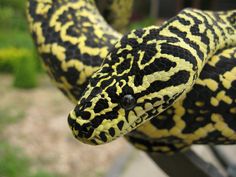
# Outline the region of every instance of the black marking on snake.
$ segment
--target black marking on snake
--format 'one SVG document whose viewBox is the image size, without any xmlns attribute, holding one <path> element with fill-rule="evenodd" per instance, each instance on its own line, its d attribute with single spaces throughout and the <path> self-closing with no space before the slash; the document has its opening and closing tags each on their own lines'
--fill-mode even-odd
<svg viewBox="0 0 236 177">
<path fill-rule="evenodd" d="M 195 13 L 200 16 L 204 19 L 204 23 L 206 27 L 206 30 L 210 30 L 210 31 L 214 37 L 213 40 L 214 38 L 214 43 L 216 47 L 219 42 L 219 37 L 216 33 L 214 28 L 213 27 L 213 26 L 218 27 L 217 22 L 213 19 L 207 14 L 202 14 L 198 12 Z M 213 24 L 209 24 L 209 20 L 207 20 L 207 17 L 211 19 Z M 223 37 L 225 35 L 224 33 Z"/>
<path fill-rule="evenodd" d="M 83 111 L 82 115 L 81 113 L 81 118 L 85 120 L 89 120 L 90 116 L 91 118 L 91 113 L 86 111 Z"/>
<path fill-rule="evenodd" d="M 185 89 L 180 92 L 181 93 L 176 94 L 171 98 L 168 97 L 168 100 L 164 101 L 166 102 L 162 104 L 162 108 L 164 109 L 168 109 L 167 108 L 174 103 L 174 101 L 178 100 L 176 99 L 178 98 L 182 95 L 185 90 Z"/>
<path fill-rule="evenodd" d="M 98 127 L 99 127 L 99 124 L 100 126 L 103 120 L 101 119 L 92 119 L 91 122 L 91 124 L 94 129 Z"/>
<path fill-rule="evenodd" d="M 213 140 L 217 142 L 218 140 L 219 142 L 219 138 L 222 137 L 221 132 L 220 132 L 216 130 L 215 131 L 209 132 L 207 137 L 200 138 L 199 140 L 194 141 L 194 143 L 199 144 L 197 143 L 203 144 L 207 144 Z"/>
<path fill-rule="evenodd" d="M 222 27 L 217 23 L 220 23 L 225 24 L 225 22 L 220 18 L 219 14 L 215 13 L 214 12 L 214 16 L 216 19 L 215 21 L 210 15 L 209 17 L 213 22 L 214 20 L 214 26 L 216 26 L 221 32 L 221 38 L 222 36 L 224 40 L 226 40 L 226 36 L 224 31 Z"/>
<path fill-rule="evenodd" d="M 123 62 L 121 62 L 118 66 L 117 64 L 116 71 L 117 69 L 117 74 L 120 74 L 124 72 L 125 71 L 129 70 L 131 66 L 131 59 L 129 59 L 125 58 Z"/>
<path fill-rule="evenodd" d="M 171 86 L 177 86 L 181 84 L 184 84 L 188 82 L 190 76 L 189 72 L 185 71 L 186 70 L 182 70 L 176 73 L 172 76 L 171 77 L 168 81 L 155 81 L 152 83 L 150 85 L 145 91 L 140 92 L 135 95 L 137 98 L 145 96 L 148 93 L 152 93 L 159 92 L 161 90 Z"/>
<path fill-rule="evenodd" d="M 91 123 L 86 123 L 80 126 L 80 125 L 75 122 L 74 126 L 77 131 L 78 129 L 78 136 L 82 138 L 89 138 L 93 133 L 94 132 L 94 128 L 93 128 Z"/>
<path fill-rule="evenodd" d="M 199 29 L 199 25 L 195 24 L 194 25 L 190 27 L 190 31 L 192 35 L 199 36 L 201 34 Z"/>
<path fill-rule="evenodd" d="M 131 135 L 133 134 L 128 134 L 127 137 L 130 142 L 134 144 L 138 144 L 145 145 L 145 148 L 147 148 L 147 151 L 152 152 L 161 152 L 165 151 L 166 153 L 171 152 L 177 152 L 186 147 L 188 145 L 183 144 L 183 146 L 181 147 L 176 148 L 174 144 L 172 144 L 158 141 L 152 140 L 154 141 L 150 141 L 147 137 L 147 139 L 143 138 L 140 137 L 143 137 L 143 133 L 142 135 L 137 137 L 133 136 Z M 166 147 L 169 149 L 163 150 L 161 149 L 161 147 Z M 137 134 L 137 131 L 135 131 L 135 134 Z"/>
<path fill-rule="evenodd" d="M 145 52 L 143 58 L 141 58 L 141 64 L 145 64 L 149 62 L 156 54 L 157 53 L 156 44 L 143 44 L 139 47 L 139 51 L 144 52 Z"/>
<path fill-rule="evenodd" d="M 173 119 L 173 115 L 169 116 L 166 116 L 165 114 L 164 118 L 160 119 L 159 119 L 157 115 L 157 117 L 150 120 L 150 123 L 155 127 L 158 129 L 165 129 L 169 130 L 175 126 L 175 123 Z M 160 116 L 162 115 L 161 113 Z"/>
<path fill-rule="evenodd" d="M 196 34 L 191 34 L 194 35 L 199 36 L 201 38 L 201 42 L 205 44 L 207 47 L 207 53 L 211 52 L 210 51 L 210 46 L 209 48 L 210 41 L 206 34 L 206 32 L 202 32 L 204 33 Z M 199 17 L 193 16 L 195 15 L 189 13 L 185 11 L 182 13 L 185 14 L 187 16 L 191 17 L 194 21 L 195 22 L 194 25 L 198 25 L 199 27 L 199 25 L 205 23 L 203 22 L 202 21 L 197 18 Z"/>
<path fill-rule="evenodd" d="M 146 43 L 149 41 L 154 40 L 166 41 L 168 43 L 174 43 L 179 42 L 179 39 L 175 37 L 171 37 L 160 35 L 160 29 L 151 29 L 149 33 L 148 35 L 147 33 L 147 35 L 143 37 L 143 42 Z"/>
<path fill-rule="evenodd" d="M 108 94 L 109 98 L 110 98 L 112 103 L 119 103 L 120 99 L 120 97 L 121 96 L 117 95 L 116 90 L 117 92 L 117 88 L 113 86 L 109 86 L 111 87 L 108 87 L 106 91 Z"/>
<path fill-rule="evenodd" d="M 169 29 L 171 32 L 175 34 L 179 37 L 184 40 L 184 42 L 194 49 L 201 60 L 203 60 L 204 56 L 203 51 L 202 53 L 198 44 L 190 40 L 187 36 L 187 32 L 184 32 L 174 26 L 170 26 Z"/>
<path fill-rule="evenodd" d="M 99 144 L 95 141 L 97 140 L 92 139 L 91 141 L 94 145 L 98 145 Z"/>
<path fill-rule="evenodd" d="M 138 29 L 134 31 L 134 34 L 140 38 L 142 38 L 145 33 L 146 32 L 142 29 Z"/>
<path fill-rule="evenodd" d="M 94 108 L 94 112 L 97 113 L 98 113 L 107 108 L 109 108 L 109 105 L 107 100 L 105 99 L 99 99 L 99 100 L 96 104 Z"/>
<path fill-rule="evenodd" d="M 91 92 L 90 95 L 93 97 L 91 99 L 96 96 L 100 94 L 102 92 L 102 88 L 100 87 L 94 87 Z M 88 99 L 90 100 L 89 97 Z"/>
<path fill-rule="evenodd" d="M 196 58 L 191 54 L 191 52 L 186 49 L 179 46 L 172 45 L 170 44 L 164 43 L 162 44 L 161 45 L 161 53 L 171 55 L 175 57 L 180 57 L 178 58 L 183 59 L 189 62 L 193 65 L 193 69 L 197 64 Z"/>
<path fill-rule="evenodd" d="M 143 83 L 143 77 L 145 76 L 144 72 L 140 71 L 139 73 L 136 73 L 134 81 L 134 84 L 136 87 L 142 85 Z"/>
<path fill-rule="evenodd" d="M 206 79 L 210 78 L 215 80 L 219 77 L 218 73 L 219 74 L 218 70 L 216 71 L 215 67 L 212 66 L 208 64 L 207 63 L 204 67 L 204 68 L 200 74 L 201 79 Z"/>
<path fill-rule="evenodd" d="M 227 19 L 232 25 L 236 30 L 236 12 L 234 12 L 233 14 L 232 12 L 232 16 L 231 14 Z"/>
<path fill-rule="evenodd" d="M 232 129 L 235 133 L 236 129 L 236 125 L 235 114 L 233 114 L 228 111 L 226 113 L 225 109 L 226 111 L 229 106 L 229 105 L 224 102 L 221 101 L 219 104 L 219 109 L 222 109 L 219 111 L 225 111 L 224 114 L 225 115 L 221 115 L 222 117 L 222 121 L 224 121 L 230 129 Z M 236 105 L 235 103 L 234 105 Z"/>
<path fill-rule="evenodd" d="M 198 115 L 200 113 L 196 112 L 195 114 L 191 115 L 187 113 L 181 118 L 183 119 L 187 126 L 183 129 L 182 133 L 186 134 L 193 133 L 200 128 L 201 128 L 211 123 L 214 123 L 211 120 L 210 115 L 205 115 L 203 120 L 201 121 L 197 121 Z"/>
<path fill-rule="evenodd" d="M 146 75 L 153 74 L 154 72 L 163 71 L 167 72 L 168 71 L 172 68 L 174 68 L 176 65 L 176 63 L 166 58 L 160 57 L 162 58 L 155 58 L 155 60 L 153 62 L 148 65 L 144 67 L 143 71 L 145 74 Z"/>
<path fill-rule="evenodd" d="M 122 130 L 124 123 L 123 119 L 122 121 L 120 121 L 117 125 L 117 127 L 120 129 L 118 130 Z"/>
<path fill-rule="evenodd" d="M 112 126 L 110 129 L 109 127 L 109 131 L 108 129 L 110 135 L 111 135 L 113 138 L 115 134 L 115 130 Z"/>
<path fill-rule="evenodd" d="M 177 19 L 180 23 L 186 26 L 189 26 L 191 24 L 189 20 L 182 18 L 178 16 Z"/>
<path fill-rule="evenodd" d="M 104 114 L 96 116 L 95 118 L 91 120 L 92 124 L 96 125 L 96 124 L 100 122 L 101 123 L 104 119 L 109 120 L 113 120 L 117 118 L 118 116 L 118 111 L 120 108 L 120 106 L 115 106 L 117 107 L 114 107 L 112 111 L 107 112 Z"/>
<path fill-rule="evenodd" d="M 106 142 L 107 140 L 107 136 L 106 138 L 105 132 L 101 132 L 99 135 L 99 136 L 103 142 Z"/>
<path fill-rule="evenodd" d="M 231 59 L 230 59 L 226 57 L 222 56 L 220 60 L 217 62 L 215 66 L 217 67 L 217 74 L 219 69 L 220 73 L 224 74 L 226 70 L 227 71 L 231 71 L 236 65 L 236 60 L 234 58 L 236 57 L 232 56 L 231 55 Z M 224 61 L 227 60 L 227 62 Z M 213 67 L 212 70 L 214 69 Z"/>
<path fill-rule="evenodd" d="M 121 47 L 124 48 L 128 45 L 130 45 L 133 49 L 137 49 L 136 48 L 139 44 L 135 38 L 128 38 L 128 36 L 124 36 L 123 38 L 122 36 L 121 43 Z"/>
<path fill-rule="evenodd" d="M 235 95 L 236 91 L 236 80 L 234 80 L 231 84 L 231 89 L 227 90 L 227 94 L 231 96 L 231 100 L 232 99 L 235 101 L 232 103 L 236 104 L 236 93 Z"/>
<path fill-rule="evenodd" d="M 131 87 L 126 84 L 127 85 L 124 85 L 122 92 L 120 96 L 122 97 L 129 94 L 132 95 L 134 95 L 134 91 L 132 87 Z"/>
<path fill-rule="evenodd" d="M 156 88 L 156 92 L 160 91 L 160 90 L 168 87 L 169 86 L 177 86 L 181 84 L 186 84 L 188 82 L 190 75 L 188 71 L 182 70 L 180 71 L 179 71 L 172 76 L 171 77 L 168 81 L 156 81 L 150 84 L 150 87 L 152 87 Z"/>
<path fill-rule="evenodd" d="M 110 85 L 111 85 L 111 83 L 115 80 L 113 79 L 106 79 L 108 80 L 103 80 L 101 83 L 101 88 L 104 88 Z"/>
<path fill-rule="evenodd" d="M 27 9 L 29 9 L 29 13 L 33 18 L 34 16 L 34 20 L 37 21 L 41 21 L 46 18 L 42 15 L 40 15 L 35 12 L 37 12 L 36 8 L 37 10 L 38 2 L 34 1 L 29 1 L 30 5 L 29 3 L 30 8 Z M 51 13 L 48 13 L 48 17 L 50 14 Z M 45 4 L 47 4 L 46 2 Z"/>
</svg>

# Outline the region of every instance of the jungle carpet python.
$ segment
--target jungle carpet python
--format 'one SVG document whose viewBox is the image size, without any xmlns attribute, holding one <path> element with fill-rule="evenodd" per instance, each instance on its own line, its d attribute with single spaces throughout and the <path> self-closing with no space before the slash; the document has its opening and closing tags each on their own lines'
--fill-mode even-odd
<svg viewBox="0 0 236 177">
<path fill-rule="evenodd" d="M 123 135 L 136 147 L 145 151 L 161 153 L 173 153 L 194 144 L 236 144 L 236 11 L 215 12 L 192 9 L 185 9 L 176 16 L 167 21 L 160 27 L 152 26 L 134 30 L 124 35 L 119 34 L 107 24 L 97 9 L 93 0 L 29 0 L 28 9 L 28 19 L 31 31 L 39 52 L 42 57 L 46 70 L 56 85 L 76 106 L 69 115 L 68 120 L 69 125 L 75 137 L 82 142 L 95 145 L 107 143 Z"/>
</svg>

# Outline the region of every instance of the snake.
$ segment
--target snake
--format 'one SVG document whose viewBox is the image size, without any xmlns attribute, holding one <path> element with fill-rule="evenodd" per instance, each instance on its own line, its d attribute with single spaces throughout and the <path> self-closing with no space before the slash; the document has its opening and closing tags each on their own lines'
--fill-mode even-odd
<svg viewBox="0 0 236 177">
<path fill-rule="evenodd" d="M 27 14 L 30 30 L 47 72 L 56 86 L 75 104 L 75 108 L 69 113 L 68 123 L 75 138 L 84 143 L 94 145 L 108 143 L 123 136 L 137 148 L 146 151 L 154 153 L 172 153 L 180 151 L 189 147 L 193 144 L 236 144 L 236 93 L 236 33 L 236 10 L 222 11 L 205 11 L 188 8 L 183 10 L 160 26 L 150 26 L 139 29 L 135 29 L 123 35 L 116 31 L 107 23 L 98 10 L 93 0 L 29 0 Z"/>
</svg>

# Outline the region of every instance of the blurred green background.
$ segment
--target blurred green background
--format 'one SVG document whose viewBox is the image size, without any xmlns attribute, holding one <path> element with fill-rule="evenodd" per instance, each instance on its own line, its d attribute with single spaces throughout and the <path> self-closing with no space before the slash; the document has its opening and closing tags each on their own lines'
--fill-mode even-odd
<svg viewBox="0 0 236 177">
<path fill-rule="evenodd" d="M 26 22 L 25 12 L 26 0 L 0 0 L 0 13 L 1 11 L 0 19 L 1 23 L 0 30 L 0 72 L 9 73 L 13 74 L 15 78 L 12 84 L 16 87 L 23 88 L 34 88 L 37 84 L 37 74 L 42 71 L 39 60 L 35 59 L 37 57 L 35 49 L 33 45 L 33 42 L 30 35 L 28 31 L 27 20 Z"/>
<path fill-rule="evenodd" d="M 30 35 L 28 29 L 25 12 L 26 0 L 0 0 L 0 13 L 1 11 L 0 20 L 0 74 L 4 76 L 1 79 L 1 87 L 5 87 L 8 87 L 4 83 L 5 76 L 12 75 L 11 79 L 11 85 L 17 88 L 26 89 L 37 87 L 37 76 L 42 73 L 41 65 L 39 61 Z M 0 177 L 54 177 L 59 176 L 40 169 L 32 171 L 31 167 L 32 163 L 30 158 L 25 155 L 20 148 L 14 146 L 9 143 L 6 136 L 2 135 L 4 130 L 8 125 L 16 123 L 22 120 L 25 115 L 24 111 L 22 109 L 14 111 L 11 110 L 10 106 L 5 103 L 6 107 L 5 108 L 1 103 L 0 112 Z M 1 88 L 2 94 L 5 92 Z"/>
</svg>

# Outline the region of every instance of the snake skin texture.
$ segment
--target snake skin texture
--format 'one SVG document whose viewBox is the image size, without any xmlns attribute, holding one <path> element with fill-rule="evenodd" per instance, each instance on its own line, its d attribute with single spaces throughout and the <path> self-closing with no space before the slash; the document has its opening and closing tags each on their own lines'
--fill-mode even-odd
<svg viewBox="0 0 236 177">
<path fill-rule="evenodd" d="M 174 152 L 191 145 L 192 144 L 235 144 L 236 140 L 236 103 L 235 105 L 236 95 L 236 47 L 231 47 L 215 55 L 207 62 L 195 84 L 191 90 L 171 107 L 159 115 L 127 135 L 128 140 L 141 149 L 151 152 L 164 152 L 169 153 Z"/>
<path fill-rule="evenodd" d="M 31 31 L 48 73 L 59 89 L 63 91 L 69 99 L 73 100 L 77 104 L 68 117 L 68 122 L 75 137 L 81 141 L 92 145 L 107 143 L 123 135 L 136 147 L 145 151 L 163 153 L 172 153 L 188 147 L 192 144 L 234 144 L 236 140 L 236 123 L 234 119 L 236 112 L 235 84 L 236 76 L 236 36 L 235 32 L 236 24 L 236 11 L 220 12 L 203 11 L 194 9 L 185 9 L 176 16 L 166 22 L 160 27 L 153 26 L 131 31 L 123 36 L 115 31 L 106 23 L 97 10 L 93 1 L 85 0 L 29 0 L 28 17 Z"/>
<path fill-rule="evenodd" d="M 94 2 L 90 0 L 70 0 L 72 1 L 64 0 L 30 0 L 28 4 L 28 19 L 31 32 L 38 50 L 43 60 L 43 62 L 48 73 L 57 87 L 71 100 L 75 103 L 81 96 L 88 82 L 88 80 L 93 73 L 98 70 L 103 60 L 108 53 L 108 49 L 122 36 L 112 29 L 105 21 L 96 8 Z"/>
</svg>

